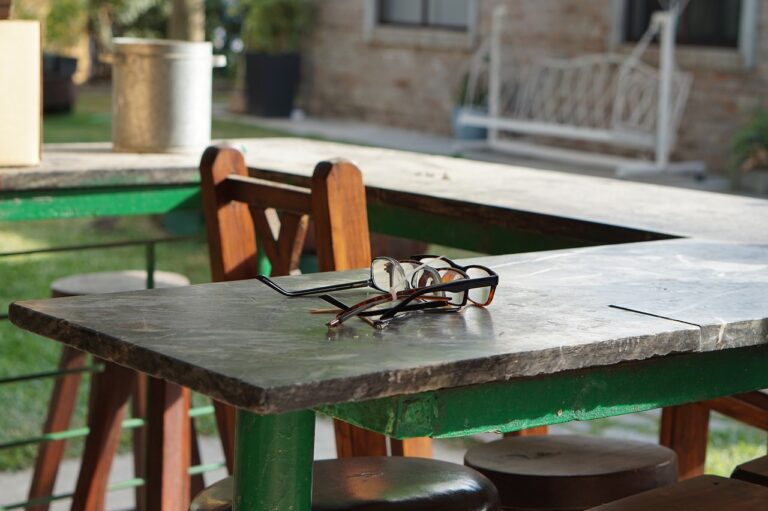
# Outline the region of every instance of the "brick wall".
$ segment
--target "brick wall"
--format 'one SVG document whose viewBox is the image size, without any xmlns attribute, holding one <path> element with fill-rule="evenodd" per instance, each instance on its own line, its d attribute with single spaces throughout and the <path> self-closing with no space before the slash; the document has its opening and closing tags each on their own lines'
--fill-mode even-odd
<svg viewBox="0 0 768 511">
<path fill-rule="evenodd" d="M 304 52 L 302 104 L 311 115 L 354 119 L 444 134 L 450 134 L 450 114 L 467 63 L 483 34 L 489 34 L 492 10 L 497 1 L 478 0 L 478 36 L 474 44 L 468 44 L 464 36 L 425 29 L 380 28 L 365 34 L 365 0 L 315 0 L 316 24 Z M 752 70 L 745 69 L 736 51 L 678 48 L 678 62 L 683 69 L 693 72 L 695 81 L 684 116 L 675 155 L 679 158 L 704 159 L 714 171 L 727 165 L 729 139 L 755 108 L 767 105 L 764 99 L 768 77 L 768 0 L 761 0 L 757 47 L 758 65 Z M 568 56 L 609 51 L 614 18 L 612 0 L 561 0 L 544 2 L 540 0 L 507 0 L 508 12 L 504 44 L 518 53 L 533 56 Z M 619 46 L 616 50 L 627 52 L 632 46 Z M 647 57 L 652 61 L 655 55 L 652 50 Z"/>
</svg>

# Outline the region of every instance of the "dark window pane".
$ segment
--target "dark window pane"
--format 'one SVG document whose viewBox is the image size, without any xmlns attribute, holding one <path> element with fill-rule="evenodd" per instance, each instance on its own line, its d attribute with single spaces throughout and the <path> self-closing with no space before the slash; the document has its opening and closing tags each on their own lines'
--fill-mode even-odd
<svg viewBox="0 0 768 511">
<path fill-rule="evenodd" d="M 420 0 L 381 0 L 379 3 L 379 21 L 383 23 L 400 24 L 422 24 L 422 6 Z"/>
<path fill-rule="evenodd" d="M 679 21 L 677 36 L 678 44 L 730 47 L 738 47 L 739 26 L 741 11 L 741 0 L 693 0 L 688 3 Z M 625 40 L 630 41 L 638 41 L 649 25 L 652 13 L 662 8 L 657 0 L 627 0 L 625 23 Z"/>
<path fill-rule="evenodd" d="M 467 26 L 468 5 L 466 0 L 428 0 L 428 24 L 437 26 L 454 27 L 458 27 L 462 28 Z"/>
<path fill-rule="evenodd" d="M 388 24 L 457 29 L 466 31 L 468 23 L 468 0 L 378 0 L 378 22 L 382 24 Z"/>
</svg>

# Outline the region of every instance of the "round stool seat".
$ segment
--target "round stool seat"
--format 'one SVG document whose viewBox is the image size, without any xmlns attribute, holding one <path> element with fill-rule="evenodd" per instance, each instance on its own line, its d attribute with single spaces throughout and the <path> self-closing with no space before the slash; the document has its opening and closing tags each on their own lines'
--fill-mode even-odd
<svg viewBox="0 0 768 511">
<path fill-rule="evenodd" d="M 477 470 L 489 478 L 499 490 L 502 508 L 512 510 L 581 510 L 675 482 L 677 477 L 676 456 L 672 450 L 655 444 L 633 441 L 570 435 L 511 437 L 470 448 L 465 456 L 465 464 Z"/>
<path fill-rule="evenodd" d="M 733 478 L 752 483 L 768 487 L 768 456 L 764 456 L 742 464 L 736 467 L 731 476 Z"/>
<path fill-rule="evenodd" d="M 498 493 L 490 481 L 476 471 L 460 465 L 431 459 L 396 457 L 357 457 L 350 458 L 316 461 L 313 466 L 313 495 L 312 510 L 317 511 L 490 511 L 499 509 Z M 189 511 L 224 511 L 232 509 L 233 479 L 229 477 L 204 490 L 193 499 Z"/>
<path fill-rule="evenodd" d="M 57 279 L 51 285 L 52 295 L 56 297 L 77 296 L 83 295 L 142 290 L 146 289 L 147 277 L 146 270 L 126 270 L 124 271 L 113 271 L 78 274 Z M 174 272 L 154 271 L 154 288 L 162 288 L 179 287 L 189 285 L 189 279 L 183 275 Z"/>
<path fill-rule="evenodd" d="M 590 511 L 723 511 L 755 511 L 768 509 L 768 488 L 742 481 L 715 476 L 705 475 L 605 504 L 594 508 Z"/>
</svg>

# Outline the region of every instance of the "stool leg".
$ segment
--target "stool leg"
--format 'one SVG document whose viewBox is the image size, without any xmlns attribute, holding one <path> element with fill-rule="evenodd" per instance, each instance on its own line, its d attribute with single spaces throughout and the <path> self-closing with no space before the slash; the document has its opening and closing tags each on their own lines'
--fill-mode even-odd
<svg viewBox="0 0 768 511">
<path fill-rule="evenodd" d="M 146 479 L 147 426 L 140 428 L 134 429 L 132 438 L 133 442 L 134 468 L 134 474 L 136 478 Z M 142 373 L 137 373 L 135 381 L 135 386 L 131 402 L 132 414 L 133 418 L 142 418 L 146 419 L 147 409 L 147 376 Z M 144 485 L 135 487 L 135 506 L 137 511 L 142 511 L 146 509 L 146 487 Z"/>
<path fill-rule="evenodd" d="M 538 426 L 511 432 L 504 433 L 503 436 L 506 437 L 512 437 L 535 436 L 542 436 L 548 434 L 548 426 Z"/>
<path fill-rule="evenodd" d="M 678 457 L 678 479 L 683 480 L 704 474 L 708 435 L 709 409 L 697 403 L 663 408 L 660 432 L 660 444 L 674 450 Z"/>
<path fill-rule="evenodd" d="M 387 456 L 386 438 L 382 435 L 360 428 L 338 420 L 334 420 L 334 426 L 336 441 L 337 458 L 360 456 Z"/>
<path fill-rule="evenodd" d="M 191 393 L 189 389 L 155 378 L 149 378 L 148 408 L 147 419 L 148 432 L 147 487 L 146 491 L 147 507 L 148 511 L 182 511 L 188 508 L 190 500 L 190 478 L 188 472 L 191 460 L 191 433 L 189 415 Z"/>
<path fill-rule="evenodd" d="M 413 438 L 404 440 L 390 439 L 391 455 L 396 456 L 431 458 L 432 456 L 432 439 L 425 437 Z"/>
<path fill-rule="evenodd" d="M 133 390 L 136 373 L 131 370 L 105 361 L 105 368 L 103 372 L 92 377 L 88 421 L 90 432 L 86 440 L 84 453 L 71 508 L 78 511 L 103 511 L 104 507 L 110 468 L 119 443 L 122 422 L 127 402 Z"/>
<path fill-rule="evenodd" d="M 235 426 L 235 408 L 215 400 L 213 401 L 218 430 L 224 454 L 228 472 L 231 476 L 234 472 Z"/>
<path fill-rule="evenodd" d="M 81 379 L 81 373 L 73 373 L 56 379 L 49 403 L 48 412 L 43 431 L 47 433 L 65 430 L 69 428 Z M 58 471 L 66 444 L 65 440 L 58 440 L 43 443 L 39 445 L 31 484 L 28 496 L 29 500 L 52 495 Z M 65 345 L 62 351 L 58 367 L 60 370 L 82 368 L 86 363 L 86 353 Z M 28 507 L 26 511 L 48 511 L 50 503 Z"/>
<path fill-rule="evenodd" d="M 201 465 L 201 459 L 197 434 L 195 426 L 194 419 L 190 417 L 190 433 L 191 455 L 191 466 Z M 195 497 L 199 493 L 204 490 L 205 486 L 203 474 L 198 474 L 191 476 L 190 493 L 190 499 Z"/>
</svg>

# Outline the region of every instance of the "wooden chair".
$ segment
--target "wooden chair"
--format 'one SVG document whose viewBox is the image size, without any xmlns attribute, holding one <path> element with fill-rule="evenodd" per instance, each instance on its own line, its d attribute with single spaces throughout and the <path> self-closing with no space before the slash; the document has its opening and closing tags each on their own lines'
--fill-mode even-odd
<svg viewBox="0 0 768 511">
<path fill-rule="evenodd" d="M 678 406 L 663 408 L 660 432 L 660 443 L 674 450 L 678 456 L 679 479 L 686 479 L 704 474 L 708 436 L 709 412 L 713 410 L 744 423 L 768 432 L 768 391 L 754 391 L 746 393 Z"/>
<path fill-rule="evenodd" d="M 133 431 L 134 463 L 135 476 L 146 479 L 146 487 L 137 487 L 136 494 L 137 509 L 159 509 L 164 498 L 167 504 L 162 509 L 184 509 L 190 498 L 204 488 L 204 483 L 200 474 L 190 479 L 186 472 L 190 463 L 199 464 L 199 457 L 193 423 L 188 417 L 189 391 L 105 361 L 94 360 L 104 365 L 104 370 L 91 376 L 88 420 L 89 434 L 86 438 L 82 461 L 72 504 L 73 510 L 102 510 L 104 506 L 110 469 L 118 447 L 126 405 L 130 399 L 133 417 L 145 419 L 153 428 L 139 428 Z M 58 369 L 72 372 L 55 380 L 43 433 L 63 431 L 69 428 L 76 401 L 82 373 L 77 371 L 86 365 L 86 353 L 70 347 L 63 347 Z M 51 284 L 52 297 L 63 297 L 146 289 L 147 272 L 136 270 L 78 274 L 58 279 Z M 64 439 L 39 444 L 28 500 L 44 497 L 52 494 L 65 447 Z M 154 275 L 154 287 L 163 288 L 189 285 L 189 279 L 177 273 L 156 271 Z M 155 457 L 148 463 L 147 450 L 173 454 L 163 458 Z M 27 511 L 48 511 L 50 502 L 27 507 Z M 178 508 L 169 503 L 182 502 Z"/>
<path fill-rule="evenodd" d="M 320 272 L 369 267 L 371 258 L 365 192 L 361 173 L 352 163 L 344 161 L 318 162 L 312 177 L 310 189 L 250 178 L 243 156 L 238 150 L 228 147 L 209 147 L 203 155 L 200 166 L 203 204 L 206 221 L 213 281 L 228 281 L 252 278 L 259 274 L 257 259 L 257 245 L 271 262 L 272 275 L 285 275 L 297 270 L 311 215 L 315 228 L 315 242 Z M 377 434 L 336 420 L 335 427 L 337 453 L 339 457 L 360 456 L 379 456 L 387 454 L 386 438 Z M 228 467 L 231 474 L 234 460 L 234 409 L 221 403 L 215 403 L 218 423 Z M 431 443 L 428 438 L 400 441 L 391 439 L 391 454 L 431 457 Z"/>
</svg>

